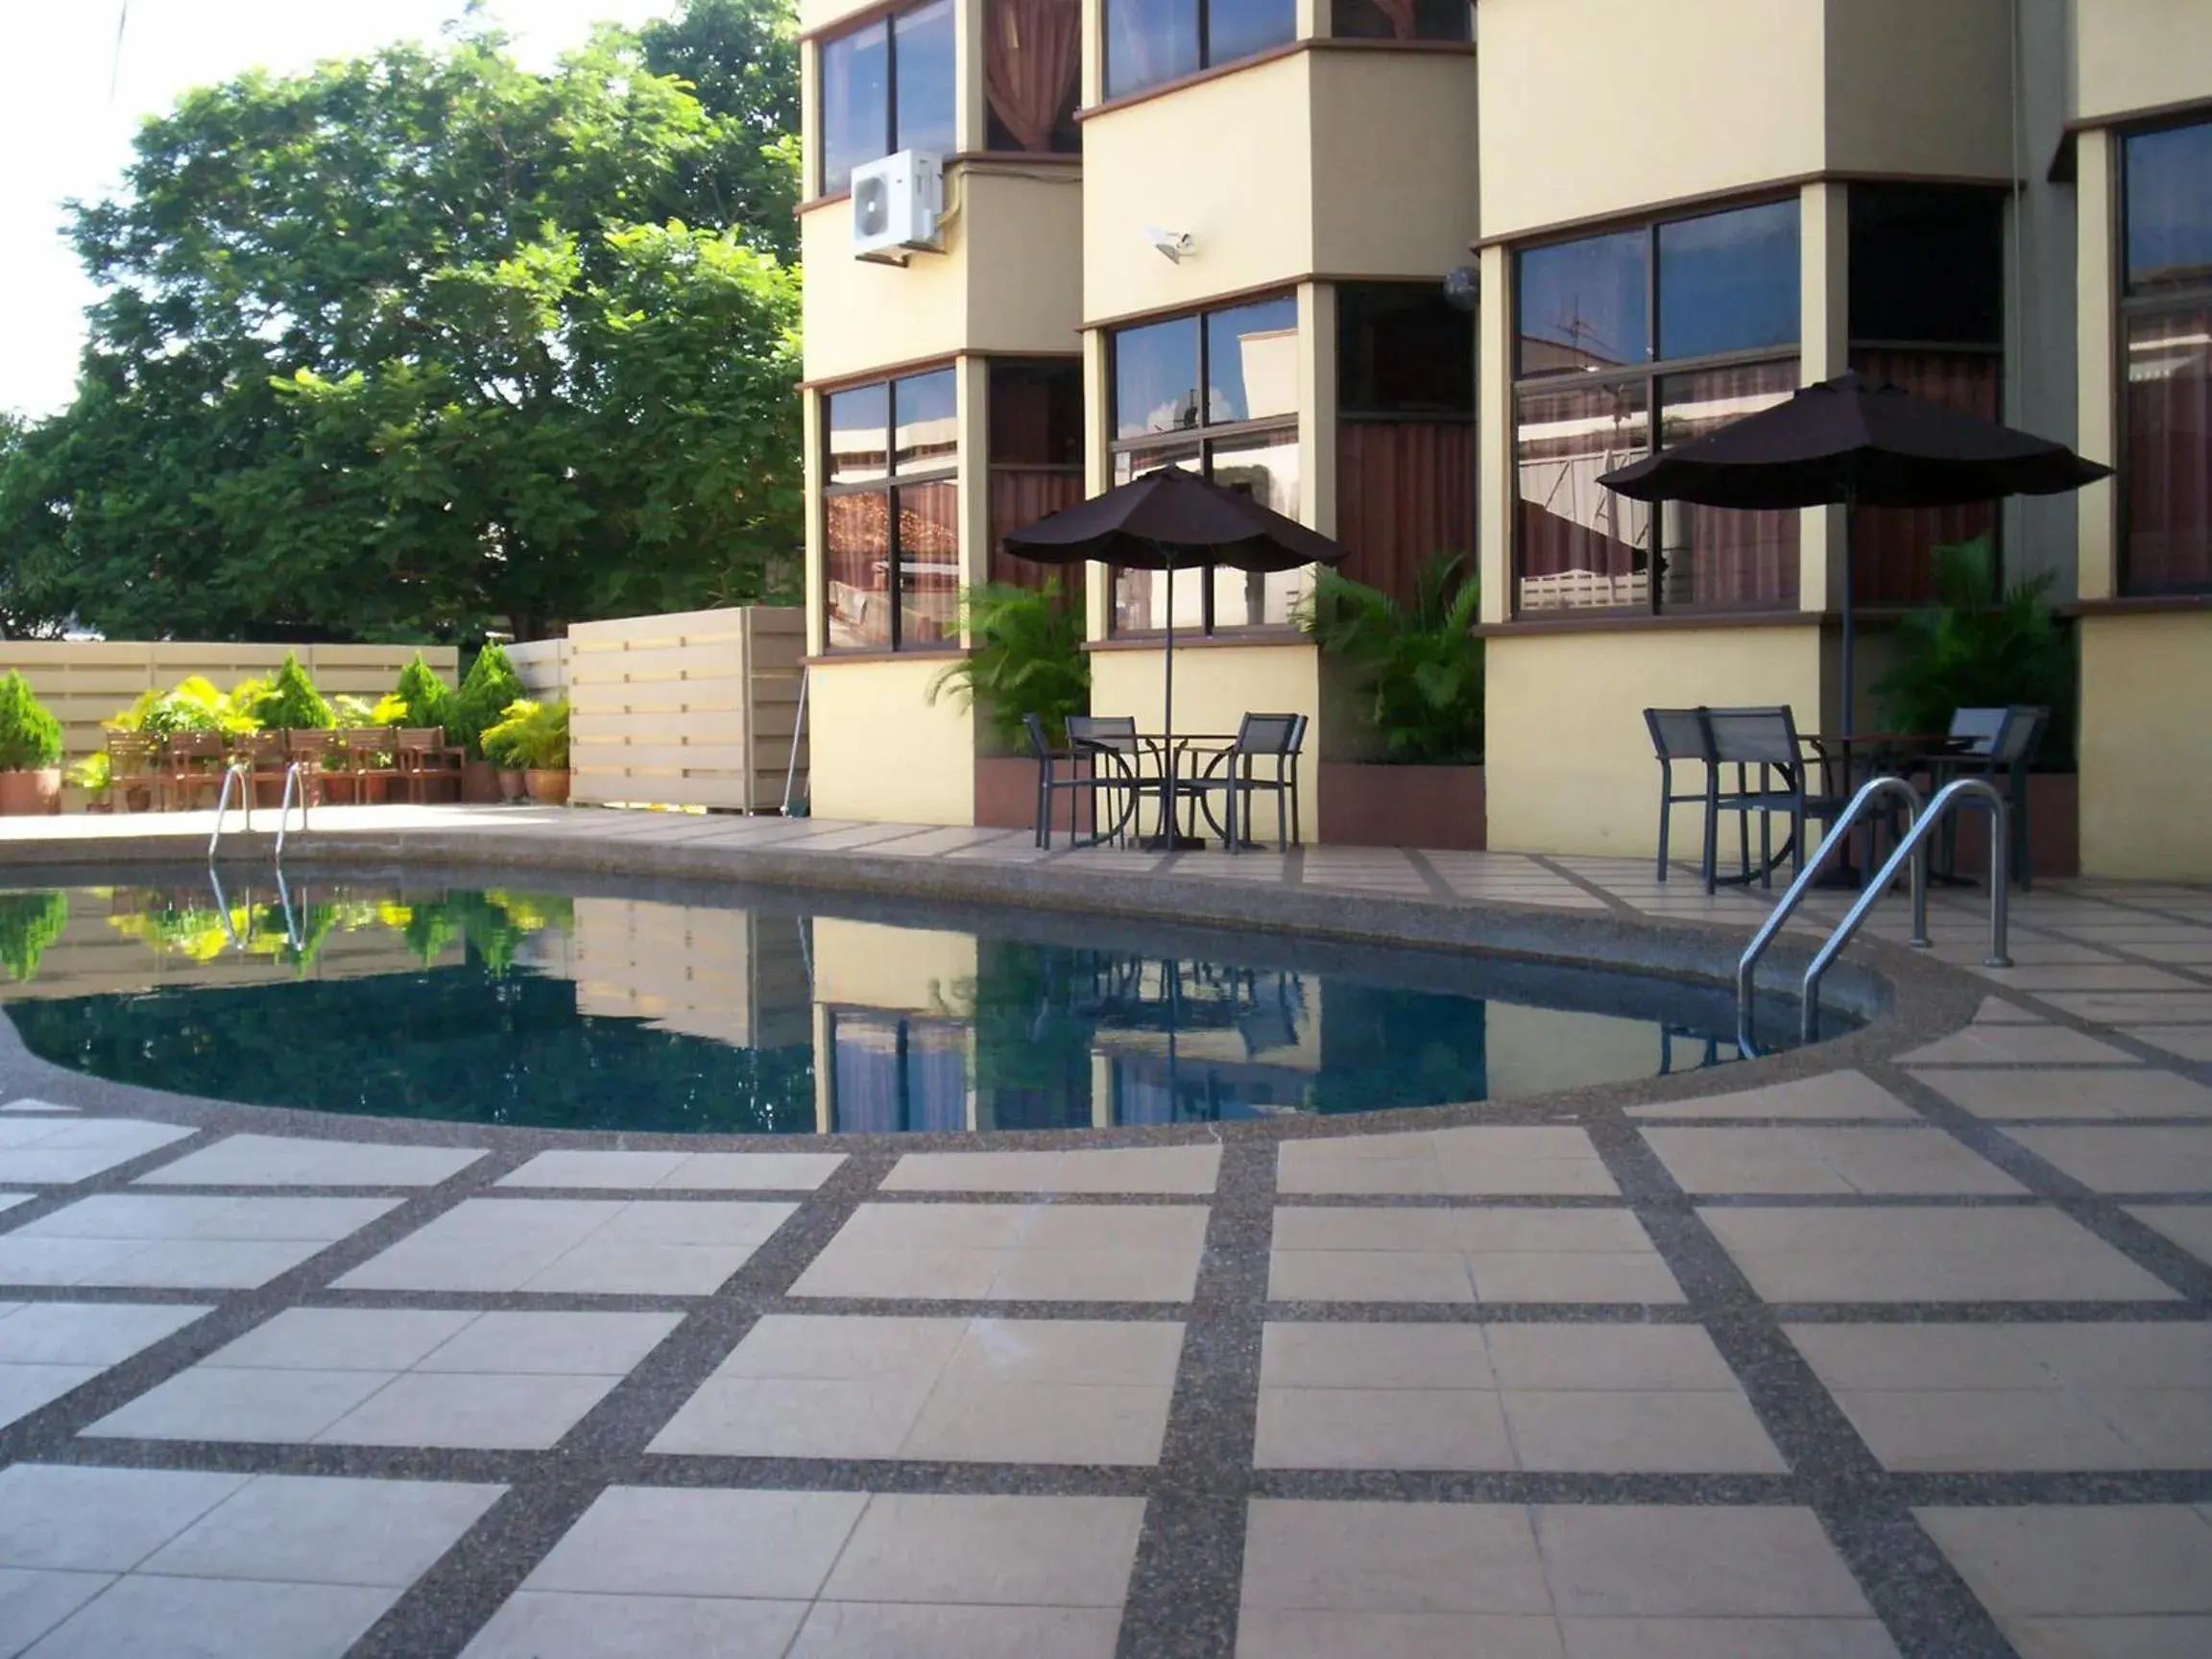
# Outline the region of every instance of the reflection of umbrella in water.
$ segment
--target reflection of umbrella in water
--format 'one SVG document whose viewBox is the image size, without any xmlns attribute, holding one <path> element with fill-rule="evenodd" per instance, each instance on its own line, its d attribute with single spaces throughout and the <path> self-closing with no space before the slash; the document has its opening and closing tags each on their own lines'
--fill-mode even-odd
<svg viewBox="0 0 2212 1659">
<path fill-rule="evenodd" d="M 1850 515 L 1858 505 L 1908 508 L 1958 505 L 2012 495 L 2062 493 L 2109 475 L 2111 469 L 2080 457 L 2064 445 L 1939 405 L 1895 387 L 1849 373 L 1799 389 L 1791 399 L 1601 476 L 1599 482 L 1632 499 L 1767 511 L 1840 503 L 1847 509 L 1842 559 L 1841 705 L 1844 730 L 1852 729 L 1855 640 Z"/>
<path fill-rule="evenodd" d="M 1178 570 L 1218 566 L 1262 573 L 1294 570 L 1312 564 L 1335 565 L 1350 551 L 1334 541 L 1260 504 L 1249 495 L 1171 468 L 1156 471 L 1051 515 L 1002 538 L 1009 552 L 1035 563 L 1057 565 L 1097 561 L 1120 567 L 1165 571 L 1167 589 L 1164 657 L 1163 765 L 1173 775 L 1173 715 L 1174 577 Z M 1172 840 L 1172 802 L 1164 788 L 1161 836 Z"/>
</svg>

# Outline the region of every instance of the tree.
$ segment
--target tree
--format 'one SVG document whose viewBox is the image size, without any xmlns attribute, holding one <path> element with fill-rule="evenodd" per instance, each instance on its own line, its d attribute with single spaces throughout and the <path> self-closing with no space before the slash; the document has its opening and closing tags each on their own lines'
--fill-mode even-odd
<svg viewBox="0 0 2212 1659">
<path fill-rule="evenodd" d="M 687 196 L 717 207 L 716 225 L 743 228 L 785 261 L 796 258 L 799 187 L 800 70 L 795 26 L 789 0 L 690 0 L 679 17 L 647 23 L 639 33 L 645 62 L 651 72 L 685 82 L 707 111 L 721 123 L 719 155 L 691 164 Z"/>
<path fill-rule="evenodd" d="M 498 624 L 529 638 L 575 618 L 765 597 L 785 583 L 800 526 L 796 276 L 772 251 L 788 243 L 788 199 L 771 227 L 723 223 L 725 210 L 771 211 L 778 175 L 755 130 L 781 108 L 773 65 L 729 77 L 719 112 L 648 64 L 637 37 L 609 27 L 545 76 L 521 71 L 493 32 L 470 32 L 434 51 L 403 45 L 287 79 L 256 73 L 191 95 L 142 129 L 120 196 L 72 208 L 78 252 L 103 285 L 75 403 L 60 417 L 0 438 L 0 622 L 40 627 L 70 613 L 111 635 L 370 638 L 474 637 Z M 696 0 L 662 49 L 679 60 L 696 30 L 736 31 L 776 50 L 788 21 L 775 0 Z"/>
</svg>

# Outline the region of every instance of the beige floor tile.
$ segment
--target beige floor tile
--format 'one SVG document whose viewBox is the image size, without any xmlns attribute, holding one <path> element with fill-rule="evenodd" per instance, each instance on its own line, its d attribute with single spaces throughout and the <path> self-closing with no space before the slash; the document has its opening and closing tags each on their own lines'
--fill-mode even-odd
<svg viewBox="0 0 2212 1659">
<path fill-rule="evenodd" d="M 2212 1262 L 2212 1205 L 2130 1206 L 2128 1213 L 2207 1262 Z"/>
<path fill-rule="evenodd" d="M 822 1591 L 824 1600 L 1118 1608 L 1125 1597 L 1144 1503 L 1135 1498 L 894 1495 L 873 1496 Z"/>
<path fill-rule="evenodd" d="M 1275 1213 L 1269 1297 L 1279 1301 L 1498 1302 L 1677 1303 L 1684 1298 L 1633 1214 L 1612 1209 L 1553 1210 L 1488 1207 L 1398 1209 L 1285 1206 Z"/>
<path fill-rule="evenodd" d="M 1435 1304 L 1474 1303 L 1475 1292 L 1467 1257 L 1457 1252 L 1311 1250 L 1276 1251 L 1270 1257 L 1268 1299 L 1277 1302 L 1381 1302 Z"/>
<path fill-rule="evenodd" d="M 2212 1024 L 2200 1025 L 2143 1026 L 2128 1028 L 2127 1035 L 2185 1059 L 2200 1062 L 2212 1062 Z"/>
<path fill-rule="evenodd" d="M 2045 1618 L 2006 1618 L 1997 1622 L 2022 1659 L 2200 1659 L 2212 1649 L 2212 1615 L 2192 1615 L 2068 1619 Z"/>
<path fill-rule="evenodd" d="M 1628 1108 L 1628 1117 L 1664 1118 L 1918 1119 L 1917 1114 L 1861 1072 L 1844 1070 L 1729 1094 Z"/>
<path fill-rule="evenodd" d="M 680 1151 L 556 1150 L 540 1153 L 495 1184 L 500 1188 L 790 1191 L 817 1190 L 846 1160 L 842 1154 L 805 1153 L 686 1153 Z"/>
<path fill-rule="evenodd" d="M 1487 1356 L 1484 1326 L 1468 1323 L 1308 1323 L 1268 1321 L 1262 1332 L 1261 1382 L 1263 1388 L 1394 1389 L 1399 1388 L 1494 1388 L 1497 1382 Z"/>
<path fill-rule="evenodd" d="M 1394 1193 L 1480 1196 L 1503 1195 L 1611 1195 L 1618 1190 L 1586 1134 L 1578 1128 L 1514 1125 L 1295 1141 L 1284 1143 L 1279 1155 L 1278 1190 L 1286 1193 Z"/>
<path fill-rule="evenodd" d="M 1917 1126 L 1864 1128 L 1815 1126 L 1647 1128 L 1642 1134 L 1686 1190 L 1697 1194 L 1986 1194 L 2023 1191 L 2013 1179 L 1939 1129 Z"/>
<path fill-rule="evenodd" d="M 849 1380 L 925 1374 L 934 1379 L 948 1362 L 966 1332 L 968 1322 L 950 1317 L 769 1315 L 762 1316 L 712 1374 L 719 1378 L 842 1379 Z"/>
<path fill-rule="evenodd" d="M 1686 1301 L 1684 1293 L 1655 1250 L 1632 1254 L 1580 1254 L 1551 1257 L 1535 1253 L 1478 1254 L 1469 1257 L 1478 1301 L 1487 1304 L 1559 1303 L 1666 1305 Z"/>
<path fill-rule="evenodd" d="M 919 1300 L 982 1300 L 988 1296 L 1000 1261 L 1000 1253 L 987 1248 L 944 1248 L 905 1250 L 851 1246 L 834 1239 L 793 1284 L 791 1294 L 798 1297 Z"/>
<path fill-rule="evenodd" d="M 1172 1391 L 1165 1386 L 1003 1383 L 969 1379 L 940 1386 L 926 1404 L 899 1450 L 899 1455 L 909 1460 L 1104 1465 L 1151 1465 L 1159 1460 Z"/>
<path fill-rule="evenodd" d="M 1118 1608 L 994 1607 L 823 1601 L 811 1611 L 787 1659 L 875 1659 L 887 1654 L 902 1659 L 1113 1659 L 1120 1620 Z"/>
<path fill-rule="evenodd" d="M 2054 1006 L 2087 1022 L 2117 1026 L 2140 1024 L 2196 1024 L 2212 1022 L 2212 990 L 2191 992 L 2046 992 L 2038 995 Z"/>
<path fill-rule="evenodd" d="M 718 1377 L 704 1382 L 652 1441 L 648 1450 L 658 1454 L 768 1457 L 886 1458 L 897 1456 L 926 1402 L 934 1378 L 873 1377 L 855 1379 Z"/>
<path fill-rule="evenodd" d="M 987 1295 L 998 1301 L 1099 1301 L 1174 1303 L 1189 1301 L 1194 1293 L 1198 1267 L 1197 1249 L 1102 1248 L 1057 1250 L 1018 1250 L 1002 1255 Z"/>
<path fill-rule="evenodd" d="M 1062 1151 L 910 1154 L 901 1158 L 882 1185 L 885 1190 L 1010 1192 L 1205 1194 L 1214 1191 L 1217 1178 L 1221 1147 L 1211 1145 Z"/>
<path fill-rule="evenodd" d="M 1362 1251 L 1457 1251 L 1475 1254 L 1617 1254 L 1651 1250 L 1650 1239 L 1631 1211 L 1619 1208 L 1541 1208 L 1469 1206 L 1406 1208 L 1286 1205 L 1275 1210 L 1272 1241 L 1277 1250 L 1337 1249 Z"/>
<path fill-rule="evenodd" d="M 931 1299 L 1180 1301 L 1191 1296 L 1210 1212 L 1204 1206 L 1081 1206 L 906 1203 L 863 1205 L 793 1286 L 795 1295 Z"/>
<path fill-rule="evenodd" d="M 1486 1352 L 1501 1387 L 1523 1390 L 1719 1390 L 1738 1393 L 1738 1382 L 1703 1329 L 1694 1326 L 1509 1323 L 1483 1327 Z"/>
<path fill-rule="evenodd" d="M 254 1135 L 232 1135 L 141 1176 L 134 1185 L 286 1186 L 320 1187 L 432 1186 L 486 1156 L 482 1149 L 381 1144 Z"/>
<path fill-rule="evenodd" d="M 2152 1068 L 2087 1071 L 1997 1069 L 1984 1070 L 1938 1069 L 1913 1073 L 1918 1079 L 1977 1117 L 1995 1119 L 2177 1118 L 2212 1118 L 2212 1090 L 2176 1074 Z"/>
<path fill-rule="evenodd" d="M 1875 1619 L 1571 1619 L 1559 1621 L 1568 1659 L 1897 1659 L 1897 1647 Z"/>
<path fill-rule="evenodd" d="M 783 1659 L 807 1610 L 806 1602 L 699 1597 L 620 1596 L 523 1591 L 511 1598 L 465 1650 L 462 1659 L 614 1659 L 626 1655 L 714 1655 L 716 1659 Z"/>
<path fill-rule="evenodd" d="M 1506 1389 L 1501 1397 L 1520 1468 L 1530 1470 L 1597 1473 L 1785 1473 L 1788 1468 L 1740 1390 L 1721 1391 L 1609 1389 L 1601 1391 L 1541 1391 Z"/>
<path fill-rule="evenodd" d="M 869 1500 L 866 1494 L 613 1486 L 601 1495 L 528 1575 L 524 1590 L 644 1596 L 655 1595 L 805 1600 L 816 1595 L 852 1536 Z"/>
<path fill-rule="evenodd" d="M 1548 1582 L 1561 1617 L 1642 1618 L 1708 1617 L 1866 1618 L 1872 1611 L 1812 1511 L 1798 1508 L 1550 1504 L 1532 1511 Z"/>
<path fill-rule="evenodd" d="M 2178 1504 L 1921 1508 L 1916 1512 L 1923 1525 L 1980 1599 L 2000 1619 L 2018 1616 L 2073 1618 L 2212 1613 L 2212 1524 L 2199 1511 Z"/>
<path fill-rule="evenodd" d="M 1352 1654 L 1374 1659 L 1566 1659 L 1555 1621 L 1546 1617 L 1430 1613 L 1338 1612 L 1245 1607 L 1238 1620 L 1237 1659 L 1339 1659 Z"/>
<path fill-rule="evenodd" d="M 969 1320 L 943 1374 L 947 1388 L 981 1382 L 1141 1386 L 1166 1389 L 1173 1384 L 1182 1351 L 1182 1325 L 1168 1321 L 1091 1321 L 985 1318 Z"/>
<path fill-rule="evenodd" d="M 2009 1129 L 2009 1137 L 2096 1191 L 2193 1194 L 2212 1190 L 2212 1127 L 2053 1127 Z"/>
<path fill-rule="evenodd" d="M 1518 1466 L 1498 1394 L 1480 1389 L 1262 1387 L 1260 1392 L 1254 1465 L 1262 1468 L 1435 1470 L 1508 1470 Z"/>
<path fill-rule="evenodd" d="M 1527 1509 L 1506 1505 L 1255 1500 L 1249 1505 L 1241 1599 L 1246 1611 L 1320 1611 L 1340 1613 L 1549 1615 L 1552 1608 Z"/>
<path fill-rule="evenodd" d="M 1699 1214 L 1764 1298 L 1771 1302 L 2072 1301 L 2174 1300 L 2176 1293 L 2056 1210 L 2022 1207 L 1955 1209 L 1798 1206 L 1785 1208 L 1747 1206 L 1702 1209 Z"/>
<path fill-rule="evenodd" d="M 1906 1065 L 2095 1065 L 2132 1066 L 2141 1064 L 2133 1054 L 2066 1027 L 2047 1024 L 1976 1023 L 1949 1036 L 1897 1056 Z"/>
</svg>

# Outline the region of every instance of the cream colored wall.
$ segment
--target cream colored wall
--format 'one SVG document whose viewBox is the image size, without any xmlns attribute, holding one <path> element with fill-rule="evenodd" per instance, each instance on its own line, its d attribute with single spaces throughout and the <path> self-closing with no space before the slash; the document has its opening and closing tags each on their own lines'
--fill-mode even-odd
<svg viewBox="0 0 2212 1659">
<path fill-rule="evenodd" d="M 805 377 L 813 380 L 857 374 L 889 365 L 952 353 L 963 345 L 967 316 L 967 228 L 958 222 L 948 228 L 944 253 L 916 252 L 905 268 L 856 260 L 851 253 L 852 202 L 845 198 L 808 210 L 801 218 L 801 253 L 805 273 L 803 309 Z"/>
<path fill-rule="evenodd" d="M 2084 876 L 2212 881 L 2212 769 L 2203 762 L 2212 749 L 2201 736 L 2201 711 L 2212 707 L 2212 612 L 2092 615 L 2080 621 L 2081 694 L 2080 770 L 2081 872 Z"/>
<path fill-rule="evenodd" d="M 1479 235 L 1476 64 L 1466 55 L 1325 51 L 1310 54 L 1312 267 L 1316 273 L 1433 277 L 1469 260 L 1469 245 Z"/>
<path fill-rule="evenodd" d="M 1301 53 L 1091 119 L 1084 125 L 1083 315 L 1090 320 L 1196 305 L 1216 296 L 1298 277 L 1313 271 L 1313 165 L 1310 110 L 1310 75 L 1314 54 Z M 1178 264 L 1163 256 L 1143 234 L 1146 226 L 1192 234 L 1195 252 Z"/>
<path fill-rule="evenodd" d="M 810 809 L 817 818 L 939 825 L 968 825 L 974 822 L 975 732 L 973 712 L 957 709 L 950 693 L 928 705 L 926 688 L 949 659 L 918 657 L 849 661 L 818 661 L 811 666 L 808 719 L 810 741 Z"/>
<path fill-rule="evenodd" d="M 1826 0 L 1827 167 L 1835 170 L 2009 180 L 2015 172 L 2009 116 L 2012 93 L 2012 0 Z"/>
<path fill-rule="evenodd" d="M 1484 1005 L 1484 1061 L 1489 1098 L 1498 1099 L 1579 1086 L 1602 1065 L 1623 1076 L 1657 1073 L 1661 1056 L 1660 1035 L 1651 1023 L 1641 1020 L 1599 1020 L 1580 1012 L 1541 1008 L 1491 999 Z"/>
<path fill-rule="evenodd" d="M 1818 0 L 1481 0 L 1479 7 L 1479 134 L 1481 234 L 1491 237 L 1815 172 L 1824 165 L 1824 7 Z"/>
<path fill-rule="evenodd" d="M 1482 622 L 1495 626 L 1508 619 L 1511 609 L 1510 568 L 1514 482 L 1512 466 L 1511 392 L 1513 339 L 1512 261 L 1506 249 L 1495 246 L 1483 250 L 1480 256 L 1480 301 L 1478 315 L 1478 466 L 1477 540 Z"/>
<path fill-rule="evenodd" d="M 1848 186 L 1839 183 L 1815 182 L 1803 187 L 1800 198 L 1800 381 L 1808 385 L 1844 372 L 1849 366 L 1848 290 Z M 1837 609 L 1843 600 L 1842 565 L 1846 516 L 1838 508 L 1816 507 L 1802 510 L 1800 517 L 1800 610 L 1816 613 Z"/>
<path fill-rule="evenodd" d="M 1247 646 L 1216 645 L 1179 647 L 1174 660 L 1174 728 L 1179 733 L 1233 735 L 1244 712 L 1301 712 L 1315 718 L 1322 706 L 1318 651 L 1293 640 Z M 1163 664 L 1160 651 L 1115 649 L 1093 652 L 1092 709 L 1097 713 L 1133 715 L 1141 731 L 1159 732 L 1163 714 Z M 1310 735 L 1301 774 L 1301 833 L 1309 842 L 1318 838 L 1318 790 L 1314 739 Z M 1262 799 L 1260 827 L 1271 838 L 1273 805 Z"/>
<path fill-rule="evenodd" d="M 2118 246 L 2113 146 L 2108 132 L 2089 130 L 2077 137 L 2077 269 L 2076 273 L 2077 445 L 2080 453 L 2097 459 L 2117 456 L 2118 401 L 2116 320 Z M 2109 599 L 2117 590 L 2117 487 L 2109 478 L 2077 491 L 2077 595 L 2083 600 Z"/>
<path fill-rule="evenodd" d="M 2122 117 L 2128 114 L 2212 96 L 2212 8 L 2202 0 L 2072 0 L 2075 75 L 2072 118 L 2084 121 Z"/>
<path fill-rule="evenodd" d="M 892 926 L 830 917 L 815 917 L 811 923 L 814 996 L 817 1003 L 960 1017 L 971 1012 L 977 967 L 975 937 L 964 933 Z"/>
<path fill-rule="evenodd" d="M 986 162 L 957 168 L 959 215 L 954 224 L 969 249 L 965 347 L 973 350 L 1070 352 L 1077 349 L 1082 309 L 1083 253 L 1082 176 L 1064 166 L 1027 175 Z"/>
<path fill-rule="evenodd" d="M 1658 773 L 1642 715 L 1644 708 L 1789 704 L 1802 732 L 1816 732 L 1820 699 L 1818 629 L 1798 624 L 1770 628 L 1667 629 L 1494 637 L 1486 648 L 1488 846 L 1491 850 L 1645 857 L 1655 852 Z M 1674 814 L 1672 855 L 1694 861 L 1700 855 L 1701 810 L 1684 806 Z M 1703 781 L 1694 767 L 1676 775 L 1678 790 Z"/>
</svg>

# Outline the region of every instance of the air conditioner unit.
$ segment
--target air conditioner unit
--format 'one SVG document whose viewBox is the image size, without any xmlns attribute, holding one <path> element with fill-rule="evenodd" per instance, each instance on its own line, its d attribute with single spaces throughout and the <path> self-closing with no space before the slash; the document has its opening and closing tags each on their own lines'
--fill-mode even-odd
<svg viewBox="0 0 2212 1659">
<path fill-rule="evenodd" d="M 902 265 L 909 251 L 942 251 L 943 162 L 936 155 L 905 150 L 854 168 L 852 178 L 853 252 L 855 258 Z"/>
</svg>

